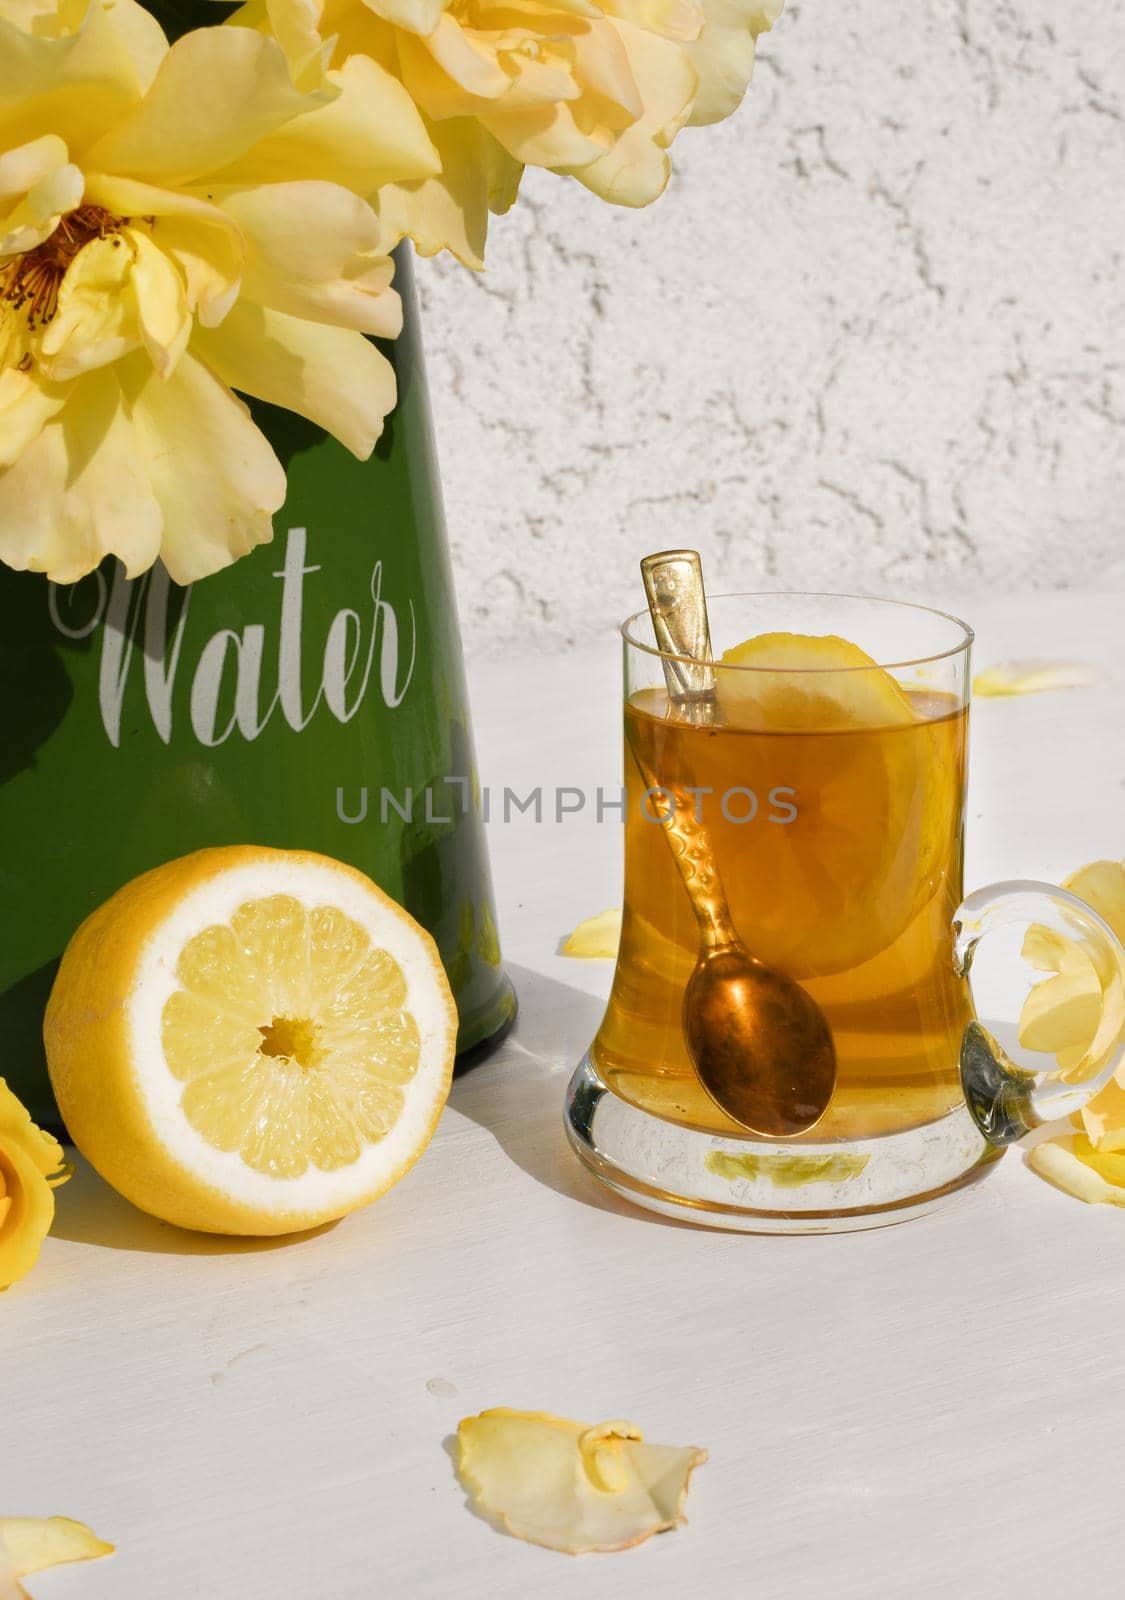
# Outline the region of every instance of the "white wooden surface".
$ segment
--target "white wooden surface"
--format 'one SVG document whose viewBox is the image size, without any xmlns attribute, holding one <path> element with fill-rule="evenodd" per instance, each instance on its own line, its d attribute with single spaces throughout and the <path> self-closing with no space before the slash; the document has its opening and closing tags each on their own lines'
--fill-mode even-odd
<svg viewBox="0 0 1125 1600">
<path fill-rule="evenodd" d="M 385 1202 L 320 1235 L 264 1249 L 196 1239 L 136 1214 L 84 1167 L 60 1195 L 57 1228 L 34 1275 L 0 1299 L 0 1512 L 80 1516 L 120 1546 L 113 1561 L 46 1574 L 31 1585 L 45 1600 L 274 1600 L 280 1596 L 621 1600 L 621 1596 L 894 1597 L 1058 1596 L 1118 1586 L 1125 1461 L 1125 1213 L 1083 1207 L 1044 1186 L 1012 1152 L 989 1179 L 926 1219 L 865 1235 L 787 1240 L 705 1232 L 651 1218 L 605 1196 L 569 1156 L 559 1121 L 564 1082 L 598 1021 L 610 968 L 558 958 L 559 936 L 619 895 L 619 829 L 582 820 L 491 828 L 505 947 L 524 1007 L 517 1034 L 492 1060 L 458 1082 L 430 1153 Z M 970 883 L 1015 873 L 1055 876 L 1096 855 L 1125 852 L 1125 731 L 1121 714 L 1124 595 L 959 599 L 979 630 L 978 665 L 1012 654 L 1068 655 L 1105 664 L 1104 687 L 978 706 L 974 727 Z M 573 1559 L 518 1544 L 469 1513 L 453 1472 L 449 1442 L 460 1417 L 494 1404 L 636 1420 L 654 1440 L 707 1445 L 712 1460 L 694 1479 L 687 1527 L 626 1554 Z M 618 783 L 617 650 L 612 640 L 575 658 L 490 666 L 473 674 L 482 777 L 494 786 Z"/>
</svg>

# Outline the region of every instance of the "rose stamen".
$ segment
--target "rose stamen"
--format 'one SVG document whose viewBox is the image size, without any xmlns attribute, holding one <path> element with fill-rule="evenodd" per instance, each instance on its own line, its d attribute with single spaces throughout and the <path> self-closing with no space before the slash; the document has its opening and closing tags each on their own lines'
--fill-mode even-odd
<svg viewBox="0 0 1125 1600">
<path fill-rule="evenodd" d="M 34 249 L 15 257 L 0 269 L 0 299 L 19 311 L 26 311 L 28 331 L 46 326 L 57 313 L 59 287 L 70 265 L 81 249 L 96 239 L 111 238 L 115 247 L 120 243 L 120 231 L 130 219 L 117 216 L 100 206 L 86 204 L 63 216 L 52 234 Z"/>
</svg>

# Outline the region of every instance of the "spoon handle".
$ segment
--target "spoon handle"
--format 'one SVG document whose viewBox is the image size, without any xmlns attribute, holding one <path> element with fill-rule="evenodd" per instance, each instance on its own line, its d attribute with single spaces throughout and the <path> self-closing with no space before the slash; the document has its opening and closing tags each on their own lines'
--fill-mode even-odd
<svg viewBox="0 0 1125 1600">
<path fill-rule="evenodd" d="M 629 732 L 630 750 L 646 788 L 645 804 L 649 815 L 658 817 L 669 848 L 680 874 L 700 927 L 703 949 L 711 951 L 738 943 L 739 937 L 732 920 L 709 832 L 702 818 L 702 796 L 698 791 L 691 795 L 691 774 L 681 769 L 678 781 L 673 785 L 660 783 L 651 770 L 639 746 L 640 741 L 635 732 Z"/>
<path fill-rule="evenodd" d="M 696 550 L 677 549 L 647 555 L 640 563 L 649 608 L 670 699 L 677 705 L 681 717 L 696 725 L 707 725 L 714 719 L 716 683 L 700 555 Z M 702 794 L 689 795 L 692 774 L 681 766 L 675 785 L 663 785 L 656 779 L 634 733 L 630 735 L 630 748 L 648 792 L 647 801 L 659 818 L 699 923 L 705 951 L 721 948 L 738 942 L 709 834 L 702 818 Z"/>
<path fill-rule="evenodd" d="M 670 697 L 676 702 L 701 701 L 713 704 L 716 684 L 700 556 L 696 550 L 682 549 L 655 553 L 643 558 L 640 564 L 658 649 L 665 653 L 662 664 Z"/>
</svg>

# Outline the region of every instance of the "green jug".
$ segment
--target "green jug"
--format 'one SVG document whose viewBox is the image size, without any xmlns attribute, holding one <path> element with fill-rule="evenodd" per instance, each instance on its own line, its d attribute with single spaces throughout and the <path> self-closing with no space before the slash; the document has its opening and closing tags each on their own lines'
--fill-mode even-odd
<svg viewBox="0 0 1125 1600">
<path fill-rule="evenodd" d="M 161 566 L 130 582 L 114 560 L 71 587 L 0 567 L 0 682 L 4 687 L 0 752 L 0 1072 L 42 1125 L 58 1125 L 40 1040 L 43 1012 L 61 951 L 82 918 L 136 873 L 203 846 L 245 843 L 314 850 L 352 863 L 373 878 L 433 933 L 459 1006 L 459 1056 L 500 1035 L 514 1015 L 515 997 L 501 964 L 474 763 L 472 738 L 408 248 L 399 248 L 396 284 L 404 302 L 405 331 L 386 351 L 396 368 L 400 399 L 373 457 L 362 464 L 319 428 L 290 413 L 255 403 L 253 413 L 288 470 L 288 494 L 271 543 L 189 589 L 172 584 Z"/>
</svg>

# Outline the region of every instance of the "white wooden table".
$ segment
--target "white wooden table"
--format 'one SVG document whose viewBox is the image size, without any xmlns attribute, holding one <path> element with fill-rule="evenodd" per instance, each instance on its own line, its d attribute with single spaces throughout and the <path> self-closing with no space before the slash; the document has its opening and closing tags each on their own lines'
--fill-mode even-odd
<svg viewBox="0 0 1125 1600">
<path fill-rule="evenodd" d="M 1044 1186 L 1012 1152 L 990 1178 L 919 1222 L 850 1237 L 780 1239 L 705 1232 L 650 1217 L 605 1195 L 568 1154 L 559 1114 L 566 1077 L 597 1025 L 611 970 L 558 957 L 558 941 L 579 918 L 618 901 L 620 829 L 582 816 L 561 823 L 495 822 L 490 831 L 505 945 L 523 1008 L 517 1032 L 495 1057 L 458 1082 L 430 1153 L 404 1183 L 378 1206 L 314 1237 L 267 1249 L 196 1239 L 138 1215 L 84 1167 L 59 1197 L 58 1224 L 35 1274 L 0 1300 L 0 1512 L 79 1516 L 120 1546 L 114 1561 L 47 1574 L 31 1584 L 47 1600 L 277 1600 L 278 1596 L 617 1600 L 634 1593 L 655 1597 L 1046 1597 L 1119 1588 L 1125 1491 L 1125 1213 L 1082 1206 Z M 978 626 L 978 667 L 1005 656 L 1051 654 L 1103 663 L 1105 686 L 977 707 L 974 730 L 969 883 L 1020 873 L 1056 878 L 1088 858 L 1125 853 L 1125 596 L 1076 594 L 988 600 L 951 597 Z M 453 1471 L 449 1441 L 461 1416 L 498 1404 L 636 1421 L 656 1441 L 707 1445 L 712 1459 L 693 1481 L 688 1527 L 625 1554 L 571 1559 L 505 1538 L 469 1512 Z M 495 789 L 618 784 L 618 650 L 610 640 L 571 657 L 483 667 L 473 673 L 481 774 Z"/>
</svg>

